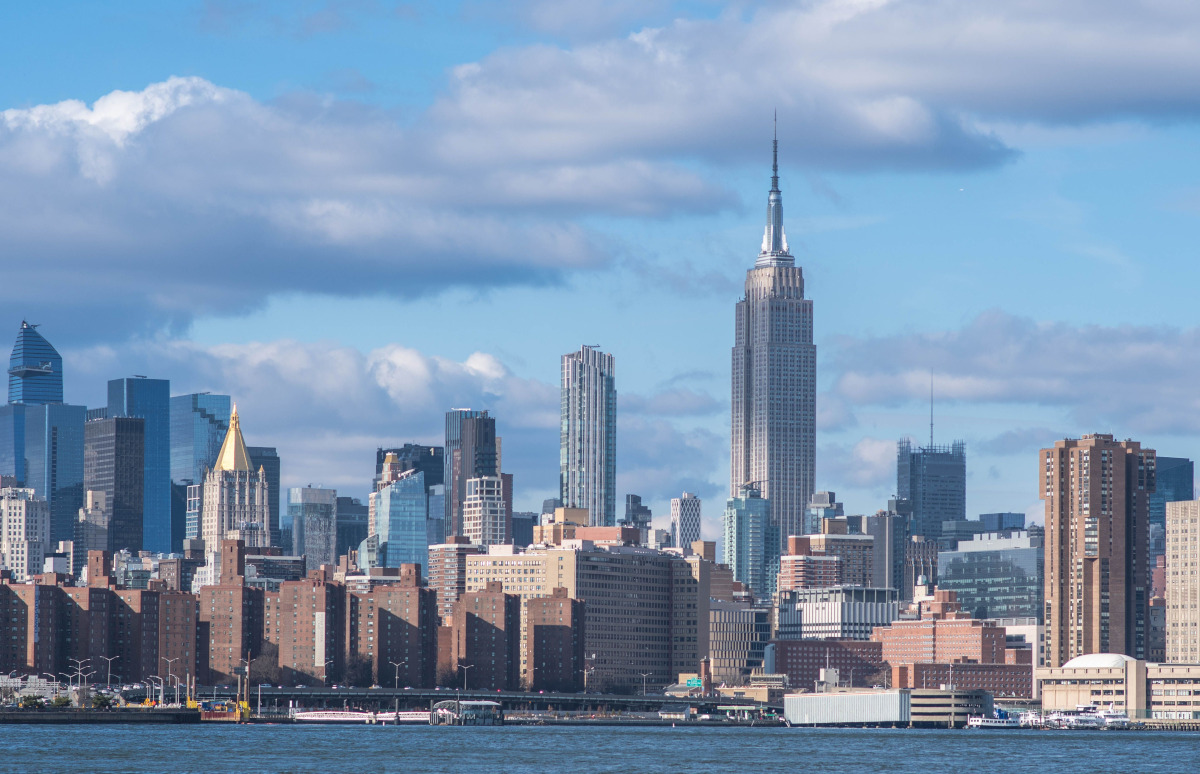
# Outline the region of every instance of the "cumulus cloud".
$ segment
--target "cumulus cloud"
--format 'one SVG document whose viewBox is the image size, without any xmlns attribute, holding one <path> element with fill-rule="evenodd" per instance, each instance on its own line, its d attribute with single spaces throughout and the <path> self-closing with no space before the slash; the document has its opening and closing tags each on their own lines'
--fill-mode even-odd
<svg viewBox="0 0 1200 774">
<path fill-rule="evenodd" d="M 931 371 L 939 399 L 977 403 L 1026 404 L 1061 407 L 1075 425 L 1083 427 L 1120 427 L 1136 433 L 1186 434 L 1200 432 L 1200 400 L 1194 387 L 1200 377 L 1200 363 L 1193 354 L 1200 345 L 1200 328 L 1183 329 L 1165 326 L 1077 326 L 1059 322 L 1040 322 L 995 310 L 983 313 L 959 330 L 864 339 L 840 338 L 833 358 L 839 375 L 834 392 L 853 405 L 899 405 L 906 401 L 927 399 Z"/>
<path fill-rule="evenodd" d="M 625 416 L 618 413 L 618 493 L 639 493 L 645 500 L 663 503 L 685 491 L 690 491 L 705 499 L 720 498 L 726 490 L 723 484 L 715 483 L 724 477 L 723 465 L 728 443 L 726 438 L 704 428 L 682 429 L 670 421 L 657 418 Z"/>
<path fill-rule="evenodd" d="M 864 437 L 852 445 L 834 444 L 823 444 L 817 453 L 819 487 L 835 490 L 843 485 L 853 488 L 872 490 L 879 492 L 892 493 L 896 482 L 897 441 L 893 439 L 882 439 L 870 437 Z"/>
<path fill-rule="evenodd" d="M 1064 433 L 1043 427 L 1021 428 L 1006 431 L 995 437 L 980 442 L 974 445 L 978 450 L 986 454 L 1003 455 L 1027 455 L 1031 451 L 1052 446 L 1054 442 L 1065 437 Z M 998 473 L 993 476 L 990 472 L 990 477 L 999 478 Z"/>
</svg>

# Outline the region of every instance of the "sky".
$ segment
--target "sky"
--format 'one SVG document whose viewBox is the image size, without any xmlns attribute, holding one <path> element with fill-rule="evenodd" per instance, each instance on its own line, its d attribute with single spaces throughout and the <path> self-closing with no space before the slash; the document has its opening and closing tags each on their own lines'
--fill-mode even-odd
<svg viewBox="0 0 1200 774">
<path fill-rule="evenodd" d="M 593 343 L 617 357 L 619 495 L 641 493 L 663 525 L 671 498 L 686 490 L 703 497 L 704 535 L 715 538 L 728 488 L 730 356 L 734 305 L 761 243 L 776 113 L 786 233 L 814 304 L 818 368 L 817 488 L 835 491 L 850 513 L 874 513 L 894 491 L 896 439 L 928 440 L 932 378 L 935 442 L 966 441 L 969 513 L 1024 510 L 1039 520 L 1035 451 L 1057 439 L 1096 431 L 1137 439 L 1166 456 L 1200 456 L 1196 233 L 1200 214 L 1200 6 L 1180 0 L 1002 0 L 987 4 L 938 0 L 812 0 L 800 3 L 627 0 L 402 3 L 367 0 L 6 3 L 0 11 L 0 333 L 31 320 L 64 356 L 67 401 L 100 405 L 107 379 L 138 373 L 171 380 L 173 394 L 210 390 L 234 396 L 248 444 L 279 447 L 284 486 L 322 485 L 365 498 L 378 445 L 441 442 L 445 409 L 469 406 L 493 411 L 521 511 L 557 494 L 559 356 Z"/>
</svg>

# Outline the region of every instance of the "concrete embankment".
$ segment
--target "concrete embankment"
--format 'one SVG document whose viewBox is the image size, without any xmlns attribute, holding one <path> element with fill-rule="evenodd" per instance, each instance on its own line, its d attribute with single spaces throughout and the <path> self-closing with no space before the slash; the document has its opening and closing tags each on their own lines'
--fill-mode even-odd
<svg viewBox="0 0 1200 774">
<path fill-rule="evenodd" d="M 200 722 L 200 712 L 189 709 L 122 709 L 100 710 L 74 709 L 30 709 L 26 710 L 8 710 L 0 711 L 0 724 L 142 724 L 187 724 Z"/>
</svg>

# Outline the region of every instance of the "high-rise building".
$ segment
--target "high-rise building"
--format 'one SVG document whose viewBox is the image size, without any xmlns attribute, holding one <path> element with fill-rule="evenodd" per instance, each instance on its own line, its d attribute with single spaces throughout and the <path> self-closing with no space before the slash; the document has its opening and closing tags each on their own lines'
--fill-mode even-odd
<svg viewBox="0 0 1200 774">
<path fill-rule="evenodd" d="M 648 529 L 652 519 L 652 510 L 647 506 L 643 504 L 642 497 L 636 494 L 627 494 L 625 504 L 625 514 L 621 522 L 621 525 L 641 529 Z"/>
<path fill-rule="evenodd" d="M 1166 503 L 1193 500 L 1195 495 L 1194 486 L 1194 462 L 1187 458 L 1156 456 L 1156 491 L 1151 494 L 1149 502 L 1149 524 L 1165 525 Z"/>
<path fill-rule="evenodd" d="M 339 495 L 336 502 L 337 532 L 335 555 L 339 557 L 347 554 L 351 551 L 357 549 L 359 545 L 369 534 L 368 516 L 370 508 L 358 499 Z"/>
<path fill-rule="evenodd" d="M 1166 532 L 1166 567 L 1165 653 L 1167 663 L 1200 663 L 1200 576 L 1195 568 L 1200 568 L 1200 500 L 1172 501 L 1165 504 Z"/>
<path fill-rule="evenodd" d="M 511 531 L 503 488 L 503 480 L 497 476 L 483 476 L 469 479 L 465 483 L 465 498 L 463 508 L 463 535 L 473 543 L 485 546 L 511 544 Z"/>
<path fill-rule="evenodd" d="M 936 541 L 941 535 L 943 521 L 966 520 L 966 484 L 965 447 L 963 441 L 956 441 L 950 446 L 933 446 L 914 448 L 911 440 L 905 439 L 898 443 L 897 478 L 897 497 L 908 500 L 912 508 L 911 533 Z"/>
<path fill-rule="evenodd" d="M 55 542 L 72 539 L 74 517 L 83 503 L 85 425 L 86 407 L 61 404 L 24 405 L 25 467 L 25 484 L 49 503 L 51 514 L 51 540 Z"/>
<path fill-rule="evenodd" d="M 521 598 L 515 595 L 505 593 L 503 582 L 489 582 L 481 590 L 463 593 L 455 604 L 452 616 L 452 664 L 461 675 L 465 671 L 463 685 L 476 690 L 515 690 L 519 689 L 520 661 Z"/>
<path fill-rule="evenodd" d="M 552 590 L 549 596 L 526 599 L 525 605 L 525 658 L 523 681 L 527 691 L 575 692 L 581 689 L 586 660 L 585 651 L 585 601 L 570 598 L 566 588 L 559 587 Z"/>
<path fill-rule="evenodd" d="M 701 499 L 692 493 L 685 492 L 678 498 L 673 498 L 670 503 L 671 511 L 670 529 L 673 545 L 689 550 L 692 543 L 701 539 Z"/>
<path fill-rule="evenodd" d="M 28 488 L 0 488 L 0 569 L 11 571 L 14 582 L 24 583 L 33 575 L 41 573 L 44 556 L 50 545 L 50 515 L 49 504 Z"/>
<path fill-rule="evenodd" d="M 768 197 L 767 222 L 761 250 L 753 268 L 747 272 L 744 298 L 737 303 L 735 317 L 735 342 L 732 350 L 731 497 L 738 497 L 741 487 L 750 484 L 757 488 L 770 505 L 772 522 L 778 531 L 780 545 L 789 535 L 800 534 L 804 512 L 815 489 L 816 349 L 813 340 L 813 301 L 805 298 L 803 273 L 790 253 L 782 221 L 782 201 L 778 173 L 778 141 L 773 142 L 772 184 Z"/>
<path fill-rule="evenodd" d="M 260 548 L 270 545 L 268 483 L 262 467 L 254 468 L 242 435 L 236 404 L 232 411 L 228 430 L 214 466 L 208 472 L 201 489 L 200 538 L 204 541 L 206 553 L 217 562 L 209 561 L 220 574 L 227 571 L 219 565 L 221 556 L 218 552 L 221 546 L 239 540 L 245 548 Z"/>
<path fill-rule="evenodd" d="M 779 530 L 771 518 L 772 510 L 769 501 L 761 497 L 759 490 L 749 485 L 743 485 L 737 495 L 729 500 L 723 516 L 724 545 L 724 564 L 730 567 L 736 580 L 748 586 L 758 599 L 769 599 L 774 595 L 779 567 L 780 547 Z"/>
<path fill-rule="evenodd" d="M 116 379 L 108 381 L 108 418 L 139 417 L 144 420 L 144 444 L 143 549 L 159 553 L 168 553 L 172 550 L 171 519 L 171 433 L 170 384 L 168 380 L 139 377 Z"/>
<path fill-rule="evenodd" d="M 562 355 L 561 364 L 560 497 L 565 507 L 587 508 L 592 526 L 616 526 L 616 411 L 615 358 L 593 346 L 583 346 L 579 351 Z"/>
<path fill-rule="evenodd" d="M 396 479 L 371 495 L 374 506 L 373 529 L 359 549 L 359 567 L 399 567 L 403 564 L 418 564 L 427 575 L 428 566 L 429 526 L 427 494 L 422 470 L 403 471 Z"/>
<path fill-rule="evenodd" d="M 428 586 L 437 592 L 439 617 L 447 621 L 452 613 L 454 603 L 466 589 L 467 561 L 466 557 L 485 553 L 485 549 L 481 546 L 470 543 L 464 536 L 450 536 L 446 543 L 429 546 Z"/>
<path fill-rule="evenodd" d="M 958 603 L 962 609 L 976 618 L 1035 618 L 1040 622 L 1043 612 L 1044 573 L 1043 536 L 1040 528 L 1035 527 L 1028 531 L 978 534 L 971 540 L 959 541 L 956 550 L 939 552 L 938 561 L 938 588 L 956 593 Z"/>
<path fill-rule="evenodd" d="M 288 512 L 293 531 L 292 555 L 305 557 L 305 570 L 311 571 L 325 565 L 334 565 L 337 560 L 336 546 L 337 532 L 337 490 L 311 487 L 296 487 L 288 489 Z"/>
<path fill-rule="evenodd" d="M 911 514 L 911 506 L 906 500 L 890 498 L 887 510 L 865 518 L 864 533 L 873 536 L 873 565 L 872 576 L 877 587 L 894 589 L 901 592 L 905 586 L 906 549 L 909 542 L 909 518 Z"/>
<path fill-rule="evenodd" d="M 463 507 L 466 495 L 466 481 L 472 478 L 500 475 L 500 441 L 496 434 L 495 418 L 491 417 L 486 410 L 453 409 L 446 413 L 446 442 L 444 462 L 445 505 L 446 511 L 444 526 L 447 535 L 463 534 Z"/>
<path fill-rule="evenodd" d="M 818 534 L 822 532 L 822 523 L 824 519 L 836 519 L 844 516 L 843 504 L 836 501 L 836 493 L 827 491 L 814 492 L 811 502 L 806 510 L 802 529 L 804 534 Z"/>
<path fill-rule="evenodd" d="M 246 448 L 252 470 L 261 472 L 266 484 L 268 508 L 267 509 L 270 539 L 269 545 L 282 546 L 280 531 L 281 499 L 280 491 L 280 460 L 276 447 L 266 447 L 250 446 Z M 286 545 L 291 546 L 290 539 Z"/>
<path fill-rule="evenodd" d="M 207 470 L 213 466 L 228 430 L 231 404 L 230 396 L 210 393 L 197 393 L 170 397 L 170 473 L 172 485 L 171 530 L 172 552 L 181 552 L 183 539 L 198 538 L 198 512 L 193 514 L 194 520 L 189 524 L 186 493 L 188 486 L 202 484 Z"/>
<path fill-rule="evenodd" d="M 733 686 L 746 685 L 751 674 L 762 671 L 765 649 L 771 638 L 771 609 L 764 607 L 748 607 L 734 603 L 716 601 L 711 603 L 709 617 L 709 650 L 713 681 Z"/>
<path fill-rule="evenodd" d="M 39 326 L 23 321 L 10 358 L 8 403 L 31 405 L 63 403 L 63 377 L 62 358 L 53 346 L 35 329 Z"/>
<path fill-rule="evenodd" d="M 888 625 L 899 618 L 899 604 L 896 590 L 859 587 L 834 587 L 830 588 L 788 591 L 780 594 L 780 611 L 799 611 L 801 615 L 801 627 L 799 639 L 870 639 L 875 628 Z"/>
<path fill-rule="evenodd" d="M 143 550 L 144 447 L 144 433 L 145 421 L 139 417 L 115 417 L 88 421 L 85 426 L 84 487 L 89 491 L 104 492 L 103 505 L 108 532 L 108 551 L 128 550 L 133 553 Z"/>
<path fill-rule="evenodd" d="M 383 480 L 384 464 L 389 454 L 394 454 L 396 459 L 391 462 L 398 472 L 417 469 L 423 471 L 427 488 L 445 484 L 446 461 L 443 447 L 407 443 L 401 447 L 389 448 L 377 447 L 376 460 L 376 472 L 373 489 L 378 489 Z"/>
<path fill-rule="evenodd" d="M 1040 495 L 1045 502 L 1045 630 L 1047 666 L 1058 667 L 1077 656 L 1095 653 L 1123 654 L 1138 659 L 1145 658 L 1149 575 L 1147 567 L 1147 525 L 1150 493 L 1155 490 L 1155 452 L 1132 440 L 1116 442 L 1110 434 L 1091 434 L 1078 439 L 1063 440 L 1039 453 Z"/>
</svg>

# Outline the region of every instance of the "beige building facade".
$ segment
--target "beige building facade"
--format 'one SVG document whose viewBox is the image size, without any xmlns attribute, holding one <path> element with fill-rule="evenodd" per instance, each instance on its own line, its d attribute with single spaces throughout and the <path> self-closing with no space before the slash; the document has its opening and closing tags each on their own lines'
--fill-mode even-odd
<svg viewBox="0 0 1200 774">
<path fill-rule="evenodd" d="M 1200 663 L 1200 500 L 1166 503 L 1166 630 L 1165 635 L 1166 661 L 1172 663 Z"/>
</svg>

